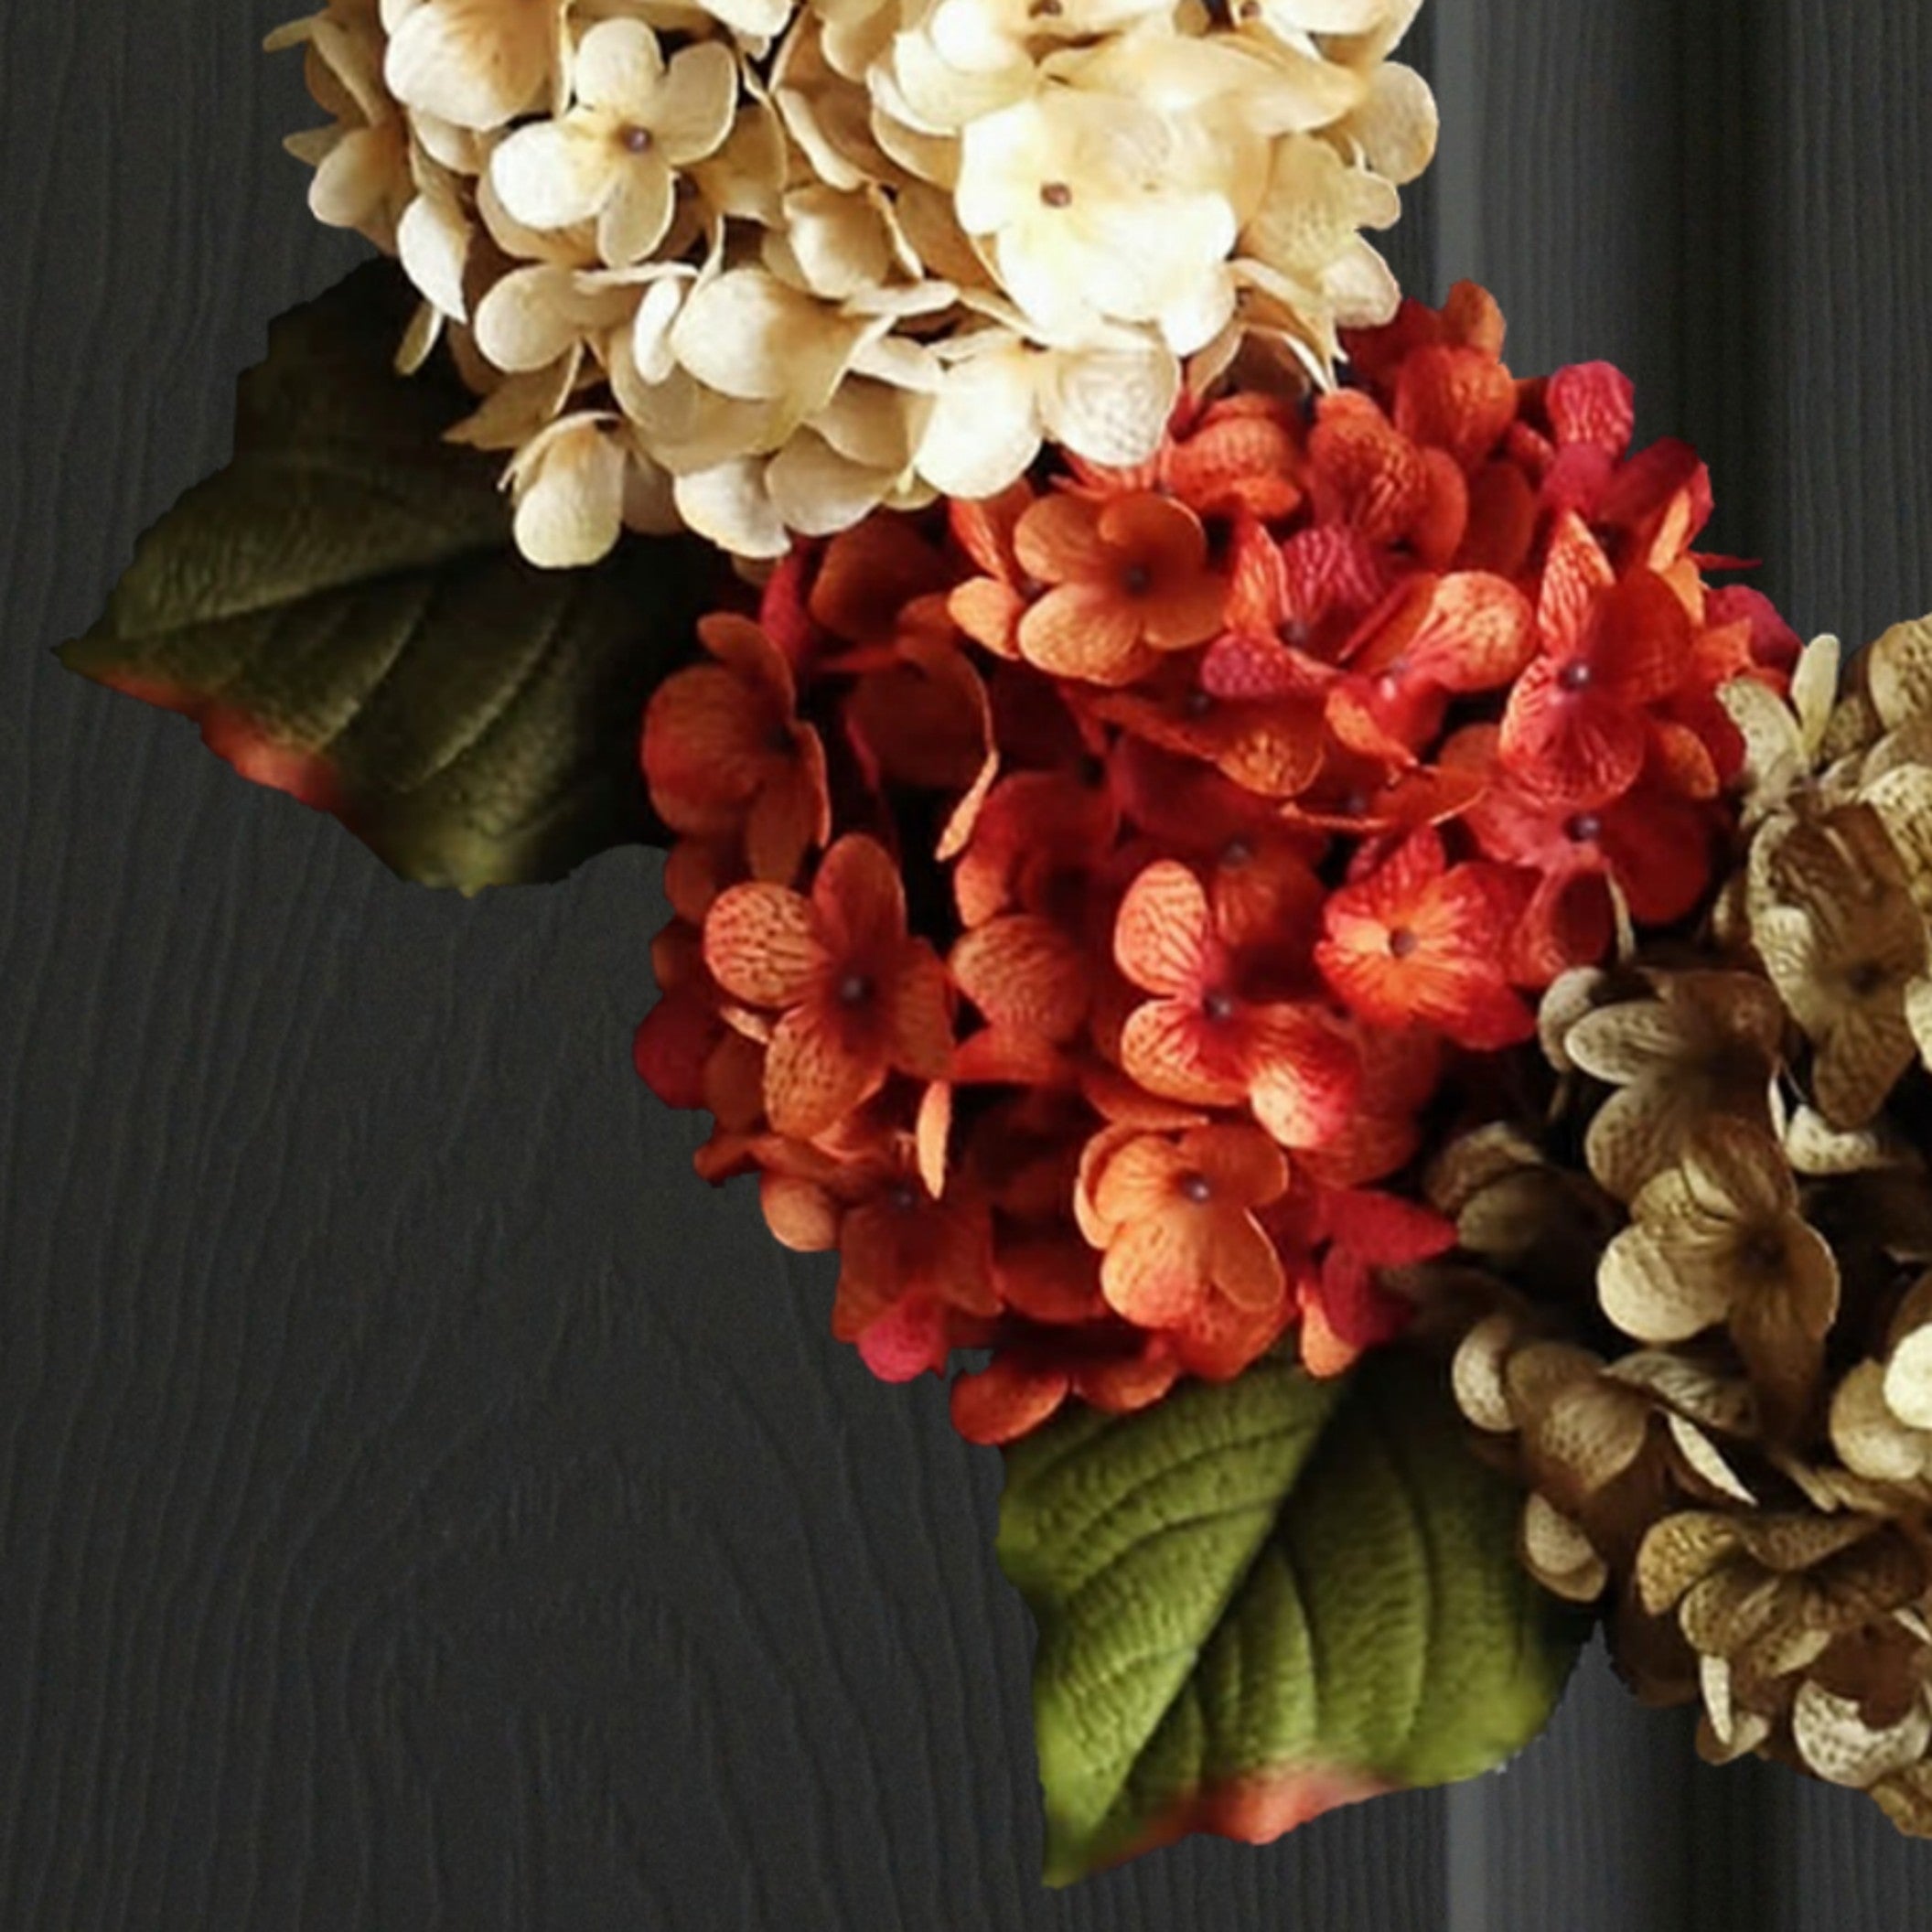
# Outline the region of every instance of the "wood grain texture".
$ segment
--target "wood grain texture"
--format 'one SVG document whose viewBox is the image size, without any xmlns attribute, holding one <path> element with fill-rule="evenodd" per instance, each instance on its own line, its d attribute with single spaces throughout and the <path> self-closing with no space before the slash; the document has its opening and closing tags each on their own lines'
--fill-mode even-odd
<svg viewBox="0 0 1932 1932">
<path fill-rule="evenodd" d="M 402 886 L 330 823 L 232 778 L 183 723 L 82 684 L 46 653 L 92 618 L 140 529 L 227 452 L 234 371 L 260 354 L 266 318 L 341 274 L 357 251 L 310 224 L 278 134 L 307 119 L 295 64 L 255 52 L 277 6 L 100 0 L 90 9 L 0 9 L 0 209 L 11 295 L 0 366 L 5 602 L 0 1183 L 0 1923 L 11 1932 L 724 1932 L 984 1928 L 1519 1932 L 1637 1926 L 1879 1932 L 1920 1922 L 1927 1862 L 1850 1796 L 1691 1765 L 1682 1723 L 1637 1711 L 1594 1658 L 1549 1735 L 1499 1776 L 1339 1813 L 1265 1851 L 1191 1843 L 1057 1894 L 1040 1890 L 1025 1616 L 992 1560 L 998 1461 L 951 1438 L 938 1386 L 884 1390 L 824 1336 L 829 1270 L 772 1248 L 742 1186 L 711 1193 L 688 1174 L 695 1125 L 656 1106 L 628 1069 L 628 1030 L 650 999 L 646 946 L 664 910 L 650 855 L 613 854 L 561 887 L 460 902 Z M 1854 35 L 1822 0 L 1431 0 L 1449 139 L 1391 252 L 1414 287 L 1482 274 L 1508 308 L 1518 367 L 1609 355 L 1639 378 L 1646 433 L 1689 429 L 1710 445 L 1725 545 L 1761 551 L 1797 621 L 1861 636 L 1927 603 L 1928 140 L 1916 113 L 1932 70 L 1932 29 L 1910 0 L 1875 0 Z"/>
<path fill-rule="evenodd" d="M 340 274 L 356 251 L 311 225 L 276 135 L 306 119 L 296 66 L 255 53 L 274 10 L 190 0 L 166 15 L 113 0 L 89 16 L 5 11 L 6 242 L 20 298 L 0 367 L 6 451 L 4 974 L 5 1346 L 0 1351 L 0 1923 L 11 1932 L 486 1932 L 982 1927 L 1431 1927 L 1440 1903 L 1441 1800 L 1420 1796 L 1336 1817 L 1271 1852 L 1193 1845 L 1058 1894 L 1044 1893 L 1027 1690 L 1032 1631 L 992 1557 L 999 1459 L 951 1436 L 939 1387 L 886 1390 L 825 1336 L 830 1269 L 777 1250 L 742 1186 L 713 1194 L 688 1171 L 696 1124 L 657 1107 L 628 1068 L 629 1030 L 650 999 L 647 944 L 665 916 L 655 856 L 615 854 L 556 890 L 499 892 L 471 905 L 399 884 L 330 822 L 236 780 L 179 721 L 83 684 L 46 653 L 92 618 L 140 528 L 226 454 L 235 370 L 260 355 L 266 318 Z"/>
</svg>

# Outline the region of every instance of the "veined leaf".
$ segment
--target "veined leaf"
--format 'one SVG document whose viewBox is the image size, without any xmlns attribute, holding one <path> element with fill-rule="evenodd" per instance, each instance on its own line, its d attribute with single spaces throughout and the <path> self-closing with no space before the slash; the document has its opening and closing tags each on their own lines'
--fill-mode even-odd
<svg viewBox="0 0 1932 1932">
<path fill-rule="evenodd" d="M 1285 1361 L 1266 1359 L 1229 1384 L 1192 1383 L 1137 1416 L 1076 1412 L 1009 1450 L 998 1551 L 1039 1624 L 1034 1707 L 1047 1818 L 1046 1877 L 1056 1884 L 1197 1830 L 1261 1842 L 1340 1802 L 1471 1776 L 1513 1755 L 1545 1724 L 1583 1635 L 1577 1619 L 1531 1582 L 1515 1554 L 1519 1494 L 1472 1455 L 1441 1378 L 1426 1362 L 1388 1350 L 1341 1381 L 1318 1381 Z"/>
<path fill-rule="evenodd" d="M 472 403 L 450 373 L 397 376 L 391 361 L 413 300 L 393 265 L 378 262 L 271 325 L 268 358 L 241 379 L 234 462 L 191 490 L 144 536 L 99 625 L 60 652 L 65 663 L 99 682 L 197 717 L 209 742 L 246 774 L 334 812 L 400 875 L 459 889 L 558 876 L 606 846 L 648 838 L 653 829 L 636 755 L 642 709 L 655 684 L 692 653 L 694 617 L 721 593 L 720 563 L 699 540 L 627 538 L 606 564 L 586 571 L 541 572 L 516 554 L 494 461 L 442 439 Z"/>
</svg>

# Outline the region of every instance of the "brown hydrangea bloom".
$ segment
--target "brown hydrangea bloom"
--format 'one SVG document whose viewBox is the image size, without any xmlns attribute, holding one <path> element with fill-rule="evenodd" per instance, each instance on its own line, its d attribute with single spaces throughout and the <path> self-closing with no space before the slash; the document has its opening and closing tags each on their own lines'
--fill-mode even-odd
<svg viewBox="0 0 1932 1932">
<path fill-rule="evenodd" d="M 1453 1384 L 1481 1452 L 1513 1473 L 1526 1493 L 1519 1542 L 1525 1566 L 1560 1597 L 1603 1605 L 1616 1666 L 1645 1701 L 1701 1705 L 1700 1750 L 1714 1762 L 1756 1754 L 1871 1796 L 1903 1830 L 1932 1837 L 1932 617 L 1895 628 L 1852 661 L 1843 692 L 1830 639 L 1804 653 L 1786 697 L 1758 682 L 1722 693 L 1744 747 L 1733 851 L 1695 922 L 1603 970 L 1566 974 L 1549 988 L 1539 1015 L 1540 1067 L 1521 1059 L 1497 1089 L 1499 1113 L 1438 1154 L 1428 1180 L 1435 1206 L 1456 1218 L 1462 1251 L 1435 1265 L 1440 1281 L 1463 1283 Z"/>
</svg>

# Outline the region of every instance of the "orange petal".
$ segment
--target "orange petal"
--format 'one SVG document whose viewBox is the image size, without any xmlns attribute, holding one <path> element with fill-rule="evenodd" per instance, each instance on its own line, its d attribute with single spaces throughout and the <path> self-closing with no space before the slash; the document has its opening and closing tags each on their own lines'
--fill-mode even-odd
<svg viewBox="0 0 1932 1932">
<path fill-rule="evenodd" d="M 1180 1377 L 1180 1364 L 1158 1344 L 1131 1355 L 1104 1358 L 1080 1365 L 1074 1372 L 1074 1389 L 1082 1400 L 1105 1412 L 1118 1414 L 1136 1412 L 1164 1397 Z"/>
<path fill-rule="evenodd" d="M 1106 686 L 1120 686 L 1140 678 L 1157 659 L 1140 642 L 1141 618 L 1133 606 L 1104 586 L 1079 582 L 1056 588 L 1028 608 L 1020 621 L 1018 639 L 1021 654 L 1039 670 Z"/>
<path fill-rule="evenodd" d="M 993 1026 L 1029 1032 L 1056 1042 L 1070 1039 L 1084 1022 L 1089 996 L 1087 961 L 1081 947 L 1048 918 L 1024 914 L 995 918 L 964 935 L 951 953 L 951 971 L 960 988 Z"/>
<path fill-rule="evenodd" d="M 1250 1312 L 1271 1311 L 1279 1305 L 1286 1282 L 1282 1260 L 1272 1240 L 1250 1215 L 1226 1213 L 1216 1216 L 1210 1267 L 1214 1286 L 1234 1305 Z"/>
<path fill-rule="evenodd" d="M 1572 510 L 1560 515 L 1553 529 L 1540 585 L 1538 623 L 1545 649 L 1562 656 L 1579 647 L 1598 598 L 1615 583 L 1615 573 L 1605 554 L 1580 516 Z"/>
<path fill-rule="evenodd" d="M 952 1056 L 951 982 L 943 962 L 924 940 L 912 942 L 889 986 L 882 989 L 887 1057 L 896 1069 L 921 1079 L 939 1080 L 946 1076 Z"/>
<path fill-rule="evenodd" d="M 789 1013 L 774 1031 L 765 1068 L 766 1111 L 776 1132 L 807 1140 L 827 1132 L 842 1121 L 883 1084 L 886 1070 L 884 1056 L 852 1051 L 818 1013 L 808 1007 Z"/>
<path fill-rule="evenodd" d="M 1090 581 L 1107 575 L 1113 566 L 1112 552 L 1100 534 L 1099 510 L 1091 501 L 1061 492 L 1039 499 L 1020 517 L 1014 532 L 1014 552 L 1024 573 L 1047 585 Z"/>
<path fill-rule="evenodd" d="M 837 1247 L 843 1210 L 836 1199 L 817 1183 L 767 1170 L 759 1178 L 759 1203 L 771 1233 L 783 1245 L 795 1250 L 810 1252 L 830 1251 Z"/>
<path fill-rule="evenodd" d="M 1169 1140 L 1150 1133 L 1125 1136 L 1095 1168 L 1085 1183 L 1090 1189 L 1095 1218 L 1099 1224 L 1116 1230 L 1138 1221 L 1159 1218 L 1176 1206 L 1175 1181 L 1188 1165 Z"/>
<path fill-rule="evenodd" d="M 892 856 L 874 840 L 862 834 L 846 834 L 827 850 L 812 886 L 811 900 L 823 920 L 829 950 L 843 957 L 855 954 L 875 963 L 903 942 L 907 928 L 903 878 Z"/>
<path fill-rule="evenodd" d="M 915 1126 L 916 1162 L 923 1185 L 936 1201 L 944 1194 L 948 1169 L 948 1154 L 953 1120 L 952 1088 L 947 1081 L 935 1080 L 926 1088 L 917 1113 Z"/>
<path fill-rule="evenodd" d="M 1360 1062 L 1352 1043 L 1323 1017 L 1312 1011 L 1285 1006 L 1269 1009 L 1262 1024 L 1265 1044 L 1258 1048 L 1260 1062 L 1249 1097 L 1257 1120 L 1273 1139 L 1292 1149 L 1321 1146 L 1341 1132 L 1358 1100 L 1362 1083 Z"/>
<path fill-rule="evenodd" d="M 1311 1375 L 1320 1379 L 1331 1379 L 1347 1372 L 1361 1356 L 1362 1348 L 1343 1339 L 1331 1329 L 1318 1302 L 1311 1300 L 1304 1305 L 1300 1330 L 1300 1354 L 1303 1364 Z"/>
<path fill-rule="evenodd" d="M 1037 1367 L 1014 1360 L 1011 1356 L 1000 1356 L 982 1370 L 960 1376 L 950 1387 L 950 1404 L 953 1426 L 965 1440 L 982 1445 L 996 1445 L 1017 1440 L 1043 1423 L 1063 1404 L 1071 1388 L 1071 1376 L 1067 1368 Z"/>
<path fill-rule="evenodd" d="M 1088 1320 L 1104 1313 L 1099 1283 L 1100 1258 L 1091 1248 L 1079 1241 L 1055 1239 L 1029 1240 L 1008 1245 L 997 1258 L 995 1274 L 1000 1293 L 1008 1305 L 1036 1322 L 1064 1325 Z"/>
<path fill-rule="evenodd" d="M 1212 1218 L 1197 1212 L 1171 1211 L 1145 1216 L 1121 1228 L 1100 1265 L 1102 1290 L 1109 1304 L 1126 1319 L 1146 1328 L 1165 1328 L 1187 1321 L 1208 1291 L 1208 1264 L 1213 1229 Z"/>
<path fill-rule="evenodd" d="M 1206 890 L 1191 870 L 1177 862 L 1165 859 L 1144 868 L 1132 883 L 1122 903 L 1115 925 L 1114 957 L 1122 972 L 1145 991 L 1173 996 L 1197 993 L 1214 962 L 1211 917 Z"/>
<path fill-rule="evenodd" d="M 780 1007 L 795 1004 L 810 993 L 827 964 L 827 952 L 819 936 L 819 921 L 810 902 L 785 887 L 762 882 L 732 886 L 714 902 L 704 922 L 704 956 L 713 975 L 726 991 L 756 1006 Z"/>
<path fill-rule="evenodd" d="M 1197 1129 L 1182 1136 L 1176 1156 L 1182 1167 L 1199 1173 L 1212 1183 L 1216 1200 L 1249 1208 L 1264 1206 L 1279 1197 L 1287 1188 L 1290 1176 L 1286 1158 L 1266 1134 L 1246 1126 L 1218 1125 Z"/>
<path fill-rule="evenodd" d="M 1176 1001 L 1155 1001 L 1140 1005 L 1128 1018 L 1121 1035 L 1120 1052 L 1123 1070 L 1150 1093 L 1164 1099 L 1198 1105 L 1231 1105 L 1244 1097 L 1249 1079 L 1238 1040 L 1224 1039 L 1218 1028 L 1197 1007 Z"/>
</svg>

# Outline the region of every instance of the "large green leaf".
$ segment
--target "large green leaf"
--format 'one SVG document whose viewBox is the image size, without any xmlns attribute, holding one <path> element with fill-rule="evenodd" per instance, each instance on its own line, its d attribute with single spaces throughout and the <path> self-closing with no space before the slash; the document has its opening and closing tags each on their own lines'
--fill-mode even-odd
<svg viewBox="0 0 1932 1932">
<path fill-rule="evenodd" d="M 605 846 L 648 837 L 653 830 L 635 756 L 641 709 L 655 683 L 691 653 L 693 618 L 720 588 L 719 564 L 698 541 L 628 539 L 602 567 L 576 572 L 540 572 L 515 554 L 496 462 L 442 440 L 471 402 L 448 373 L 398 377 L 391 360 L 412 305 L 407 286 L 391 264 L 377 262 L 271 326 L 267 359 L 241 380 L 234 462 L 188 492 L 143 539 L 100 624 L 60 654 L 86 676 L 199 717 L 207 738 L 247 773 L 333 810 L 399 874 L 462 889 L 557 876 Z"/>
<path fill-rule="evenodd" d="M 1040 1626 L 1034 1703 L 1047 1818 L 1046 1877 L 1056 1884 L 1194 1830 L 1262 1841 L 1339 1801 L 1470 1776 L 1512 1755 L 1544 1725 L 1583 1635 L 1576 1617 L 1530 1582 L 1514 1553 L 1519 1497 L 1470 1454 L 1438 1368 L 1392 1351 L 1370 1358 L 1346 1382 L 1319 1382 L 1283 1360 L 1266 1359 L 1230 1384 L 1188 1384 L 1154 1409 L 1124 1419 L 1080 1411 L 1009 1450 L 998 1551 Z"/>
</svg>

